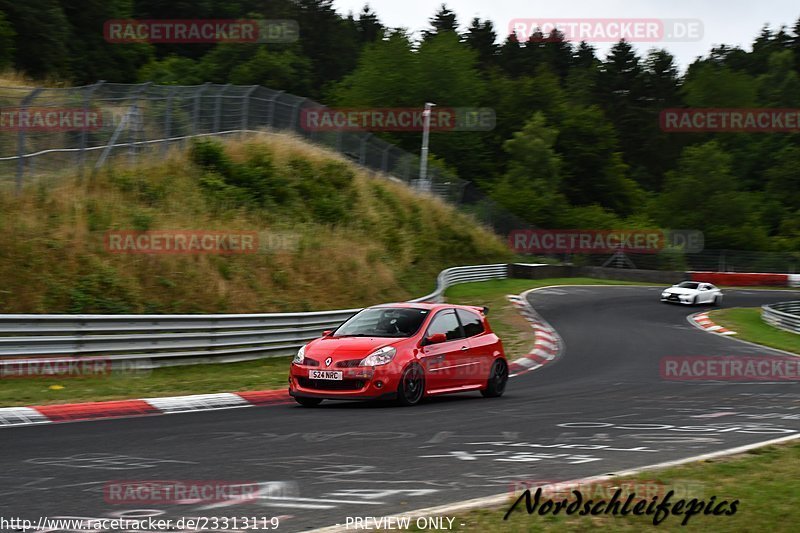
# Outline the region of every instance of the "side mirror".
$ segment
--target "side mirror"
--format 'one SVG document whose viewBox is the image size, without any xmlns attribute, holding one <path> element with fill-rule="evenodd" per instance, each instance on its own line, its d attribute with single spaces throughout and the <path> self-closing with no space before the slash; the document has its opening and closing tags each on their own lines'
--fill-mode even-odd
<svg viewBox="0 0 800 533">
<path fill-rule="evenodd" d="M 331 330 L 324 330 L 322 334 L 323 337 L 326 337 L 332 334 L 333 331 Z"/>
<path fill-rule="evenodd" d="M 437 333 L 427 337 L 425 340 L 425 344 L 435 344 L 442 343 L 447 341 L 447 336 L 443 333 Z"/>
</svg>

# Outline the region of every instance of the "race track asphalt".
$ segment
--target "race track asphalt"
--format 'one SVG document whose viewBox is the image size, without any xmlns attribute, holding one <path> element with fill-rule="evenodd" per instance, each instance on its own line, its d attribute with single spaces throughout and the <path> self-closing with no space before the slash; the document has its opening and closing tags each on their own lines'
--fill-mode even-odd
<svg viewBox="0 0 800 533">
<path fill-rule="evenodd" d="M 345 522 L 347 516 L 378 516 L 507 492 L 512 484 L 554 482 L 669 461 L 800 433 L 800 386 L 796 383 L 677 382 L 661 379 L 658 362 L 666 356 L 783 355 L 700 330 L 687 323 L 686 316 L 705 308 L 689 308 L 658 303 L 659 288 L 626 286 L 604 287 L 574 286 L 532 291 L 528 300 L 564 339 L 565 353 L 554 363 L 512 380 L 503 399 L 484 399 L 476 393 L 429 400 L 413 409 L 363 403 L 326 402 L 314 410 L 290 405 L 0 429 L 0 506 L 3 516 L 22 518 L 152 516 L 160 518 L 281 516 L 280 531 L 298 531 Z M 189 480 L 266 483 L 259 499 L 238 504 L 189 501 L 166 506 L 145 502 L 127 505 L 108 503 L 103 496 L 106 483 L 119 480 Z M 724 307 L 757 305 L 800 298 L 800 292 L 728 290 Z"/>
</svg>

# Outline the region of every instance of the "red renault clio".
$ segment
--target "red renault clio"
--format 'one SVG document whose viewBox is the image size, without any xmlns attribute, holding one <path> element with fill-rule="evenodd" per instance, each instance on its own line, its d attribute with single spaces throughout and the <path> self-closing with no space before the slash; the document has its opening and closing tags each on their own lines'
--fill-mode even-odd
<svg viewBox="0 0 800 533">
<path fill-rule="evenodd" d="M 492 331 L 486 318 L 487 308 L 441 304 L 401 303 L 376 306 L 362 310 L 336 329 L 300 348 L 291 365 L 288 391 L 302 406 L 317 406 L 325 399 L 359 400 L 370 399 L 393 399 L 403 405 L 416 405 L 423 397 L 457 392 L 478 391 L 485 397 L 498 397 L 503 394 L 508 378 L 508 366 L 501 341 Z"/>
</svg>

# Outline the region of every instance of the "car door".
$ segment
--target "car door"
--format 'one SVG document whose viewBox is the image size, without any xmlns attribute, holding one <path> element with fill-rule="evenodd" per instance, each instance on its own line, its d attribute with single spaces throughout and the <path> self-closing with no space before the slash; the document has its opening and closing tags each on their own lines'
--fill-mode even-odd
<svg viewBox="0 0 800 533">
<path fill-rule="evenodd" d="M 493 355 L 497 339 L 492 335 L 485 335 L 485 329 L 483 319 L 475 312 L 463 309 L 457 309 L 457 315 L 464 331 L 466 338 L 469 343 L 469 349 L 461 360 L 460 373 L 464 378 L 464 384 L 483 384 L 487 379 L 490 373 L 491 365 L 494 359 Z"/>
<path fill-rule="evenodd" d="M 708 284 L 709 287 L 710 297 L 709 301 L 716 304 L 718 296 L 719 297 L 721 297 L 722 292 L 719 288 L 712 284 Z"/>
<path fill-rule="evenodd" d="M 714 297 L 714 295 L 709 285 L 707 284 L 702 284 L 698 287 L 699 291 L 698 303 L 708 303 L 712 301 Z"/>
<path fill-rule="evenodd" d="M 460 360 L 468 354 L 469 346 L 457 317 L 454 309 L 447 309 L 438 312 L 432 319 L 423 337 L 421 360 L 426 372 L 426 387 L 429 392 L 461 386 L 456 372 Z M 444 334 L 447 339 L 443 342 L 432 344 L 425 344 L 425 340 L 435 334 Z"/>
</svg>

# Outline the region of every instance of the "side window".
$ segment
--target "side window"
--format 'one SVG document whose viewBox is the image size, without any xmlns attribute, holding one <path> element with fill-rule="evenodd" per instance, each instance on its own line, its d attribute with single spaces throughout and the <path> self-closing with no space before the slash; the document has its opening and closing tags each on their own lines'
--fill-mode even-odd
<svg viewBox="0 0 800 533">
<path fill-rule="evenodd" d="M 457 309 L 457 313 L 463 327 L 466 336 L 471 337 L 484 332 L 484 327 L 481 318 L 476 314 L 472 312 L 460 309 Z"/>
<path fill-rule="evenodd" d="M 435 316 L 427 332 L 427 336 L 439 333 L 445 334 L 448 340 L 463 338 L 463 336 L 461 328 L 454 311 L 449 310 L 441 312 Z"/>
</svg>

